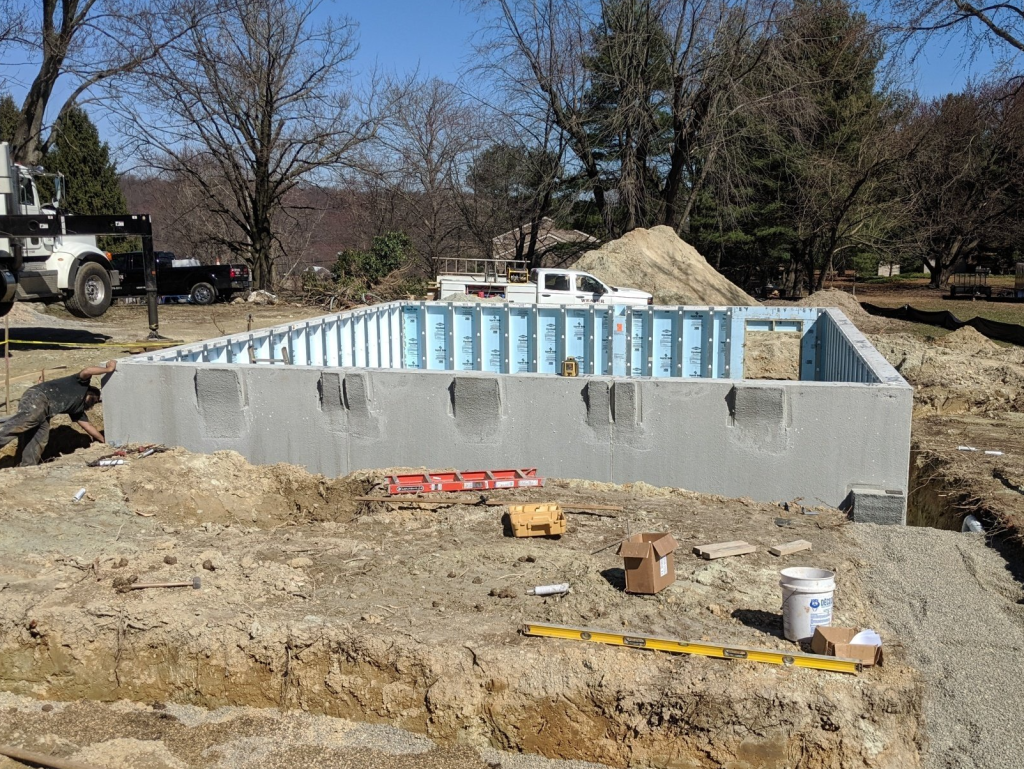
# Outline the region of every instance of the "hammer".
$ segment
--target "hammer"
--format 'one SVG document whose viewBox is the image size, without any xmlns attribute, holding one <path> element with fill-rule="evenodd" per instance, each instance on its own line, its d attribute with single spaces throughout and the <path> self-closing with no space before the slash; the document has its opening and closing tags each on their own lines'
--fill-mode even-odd
<svg viewBox="0 0 1024 769">
<path fill-rule="evenodd" d="M 132 590 L 155 588 L 164 588 L 187 587 L 191 587 L 196 590 L 201 589 L 201 577 L 195 575 L 191 581 L 183 582 L 167 582 L 145 583 L 134 583 L 128 587 Z"/>
</svg>

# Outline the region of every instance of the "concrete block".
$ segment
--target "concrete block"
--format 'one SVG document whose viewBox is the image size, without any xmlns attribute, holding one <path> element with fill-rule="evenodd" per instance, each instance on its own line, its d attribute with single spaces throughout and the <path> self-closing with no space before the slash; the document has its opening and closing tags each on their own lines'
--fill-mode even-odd
<svg viewBox="0 0 1024 769">
<path fill-rule="evenodd" d="M 901 491 L 862 485 L 854 485 L 850 487 L 848 497 L 842 509 L 847 509 L 855 523 L 873 523 L 883 525 L 906 525 L 906 495 Z"/>
</svg>

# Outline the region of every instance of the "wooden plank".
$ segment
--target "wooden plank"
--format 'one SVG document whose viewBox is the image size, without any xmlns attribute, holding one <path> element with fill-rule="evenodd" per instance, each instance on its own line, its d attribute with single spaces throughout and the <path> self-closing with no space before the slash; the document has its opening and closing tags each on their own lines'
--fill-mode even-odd
<svg viewBox="0 0 1024 769">
<path fill-rule="evenodd" d="M 704 556 L 705 552 L 749 544 L 744 541 L 729 541 L 696 546 L 693 549 L 693 553 L 699 556 Z"/>
<path fill-rule="evenodd" d="M 782 556 L 789 555 L 794 553 L 812 549 L 812 544 L 808 541 L 801 539 L 769 548 L 769 553 L 776 556 Z"/>
<path fill-rule="evenodd" d="M 756 547 L 745 543 L 728 548 L 724 548 L 710 551 L 705 551 L 702 557 L 706 560 L 713 560 L 725 557 L 736 556 L 753 553 L 757 551 Z"/>
</svg>

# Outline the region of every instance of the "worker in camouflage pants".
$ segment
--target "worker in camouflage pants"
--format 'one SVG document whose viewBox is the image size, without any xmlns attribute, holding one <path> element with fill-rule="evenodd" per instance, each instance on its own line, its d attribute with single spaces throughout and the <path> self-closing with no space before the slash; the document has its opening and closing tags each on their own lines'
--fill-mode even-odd
<svg viewBox="0 0 1024 769">
<path fill-rule="evenodd" d="M 101 394 L 99 389 L 91 385 L 91 377 L 108 375 L 116 369 L 116 361 L 110 360 L 105 367 L 87 367 L 77 374 L 34 385 L 25 392 L 20 401 L 18 412 L 0 425 L 0 449 L 17 437 L 21 454 L 20 466 L 31 466 L 39 463 L 48 440 L 50 429 L 50 419 L 58 414 L 68 414 L 94 441 L 105 442 L 104 435 L 89 423 L 86 411 L 101 401 Z"/>
</svg>

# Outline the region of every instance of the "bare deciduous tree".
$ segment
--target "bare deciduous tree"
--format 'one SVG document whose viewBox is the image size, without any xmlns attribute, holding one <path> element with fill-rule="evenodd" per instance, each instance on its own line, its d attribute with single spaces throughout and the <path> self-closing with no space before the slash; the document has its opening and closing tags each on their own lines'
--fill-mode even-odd
<svg viewBox="0 0 1024 769">
<path fill-rule="evenodd" d="M 202 194 L 210 211 L 221 219 L 219 242 L 251 266 L 256 287 L 269 289 L 274 279 L 274 263 L 287 247 L 282 238 L 281 216 L 299 216 L 304 208 L 288 196 L 300 185 L 326 178 L 326 169 L 346 166 L 360 146 L 375 136 L 382 118 L 372 83 L 361 99 L 346 88 L 347 66 L 355 53 L 354 26 L 350 21 L 315 23 L 318 0 L 226 0 L 212 17 L 196 18 L 194 9 L 183 9 L 170 24 L 178 36 L 151 61 L 138 68 L 140 87 L 121 94 L 120 105 L 127 117 L 121 129 L 148 166 L 158 172 L 187 177 Z"/>
<path fill-rule="evenodd" d="M 992 46 L 1005 46 L 1015 55 L 1024 54 L 1024 5 L 1018 0 L 985 3 L 974 0 L 881 0 L 875 4 L 877 12 L 893 17 L 896 26 L 909 36 L 955 35 L 962 43 L 969 57 L 982 48 Z"/>
<path fill-rule="evenodd" d="M 439 259 L 460 253 L 468 234 L 458 204 L 462 171 L 481 142 L 480 131 L 474 114 L 454 85 L 432 77 L 425 81 L 415 81 L 396 86 L 391 97 L 396 106 L 393 117 L 384 124 L 373 149 L 375 173 L 400 197 L 407 232 L 418 256 L 432 275 L 437 273 Z"/>
<path fill-rule="evenodd" d="M 38 163 L 48 147 L 49 137 L 45 135 L 50 101 L 60 80 L 69 92 L 61 107 L 52 117 L 50 125 L 55 124 L 64 113 L 76 104 L 82 104 L 97 87 L 114 81 L 128 74 L 157 54 L 168 41 L 168 30 L 163 23 L 166 13 L 176 3 L 202 3 L 208 0 L 43 0 L 14 4 L 16 24 L 13 38 L 18 46 L 30 54 L 38 69 L 30 84 L 21 109 L 21 116 L 13 136 L 12 147 L 17 161 L 32 164 Z"/>
</svg>

